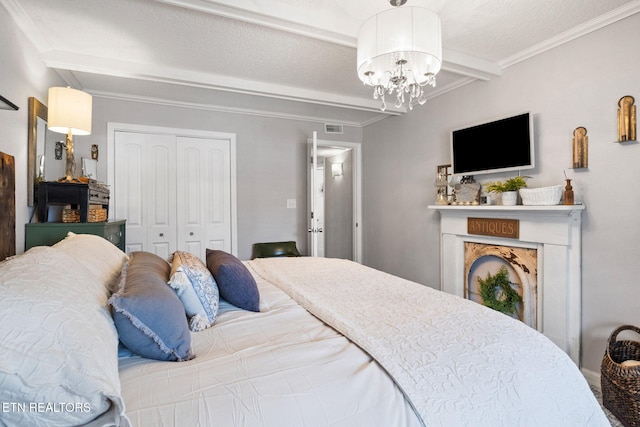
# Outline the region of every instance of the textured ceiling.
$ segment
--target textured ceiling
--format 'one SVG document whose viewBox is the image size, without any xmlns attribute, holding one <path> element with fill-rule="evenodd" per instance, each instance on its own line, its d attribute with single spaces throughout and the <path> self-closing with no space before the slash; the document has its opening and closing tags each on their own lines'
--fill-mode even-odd
<svg viewBox="0 0 640 427">
<path fill-rule="evenodd" d="M 229 95 L 233 93 L 266 96 L 270 102 L 261 103 L 261 108 L 284 114 L 319 117 L 348 124 L 364 124 L 382 117 L 368 87 L 363 86 L 356 76 L 356 36 L 361 23 L 375 13 L 391 7 L 386 0 L 1 0 L 2 4 L 36 47 L 47 66 L 57 69 L 70 86 L 104 95 L 138 97 L 204 106 L 214 108 L 224 102 L 240 110 L 244 99 L 255 108 L 255 98 Z M 478 78 L 488 80 L 500 75 L 504 67 L 640 11 L 640 0 L 409 0 L 408 5 L 425 7 L 438 13 L 442 19 L 444 65 L 435 90 L 428 90 L 430 98 Z"/>
</svg>

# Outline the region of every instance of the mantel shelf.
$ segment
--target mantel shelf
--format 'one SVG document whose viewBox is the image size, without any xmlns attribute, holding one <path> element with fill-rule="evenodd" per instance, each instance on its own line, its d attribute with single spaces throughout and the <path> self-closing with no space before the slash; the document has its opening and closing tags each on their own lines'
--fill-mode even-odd
<svg viewBox="0 0 640 427">
<path fill-rule="evenodd" d="M 539 212 L 560 213 L 565 212 L 570 213 L 574 211 L 581 211 L 587 208 L 582 204 L 577 204 L 575 205 L 556 205 L 542 206 L 520 205 L 511 206 L 497 205 L 429 205 L 428 208 L 430 209 L 442 211 L 464 211 L 487 212 L 493 211 L 506 212 L 519 212 L 523 213 L 532 212 Z"/>
</svg>

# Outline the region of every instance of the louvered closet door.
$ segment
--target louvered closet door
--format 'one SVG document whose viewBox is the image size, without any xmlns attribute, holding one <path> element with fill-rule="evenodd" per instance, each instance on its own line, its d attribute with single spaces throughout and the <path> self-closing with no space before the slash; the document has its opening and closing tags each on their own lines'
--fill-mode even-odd
<svg viewBox="0 0 640 427">
<path fill-rule="evenodd" d="M 127 220 L 126 252 L 141 251 L 153 252 L 166 259 L 177 248 L 176 201 L 176 137 L 172 135 L 128 132 L 116 132 L 114 151 L 115 160 L 114 171 L 115 172 L 113 192 L 116 218 L 123 218 Z"/>
<path fill-rule="evenodd" d="M 204 261 L 207 248 L 231 251 L 231 205 L 230 141 L 226 139 L 216 139 L 188 137 L 178 137 L 177 142 L 177 230 L 178 248 L 196 254 Z"/>
</svg>

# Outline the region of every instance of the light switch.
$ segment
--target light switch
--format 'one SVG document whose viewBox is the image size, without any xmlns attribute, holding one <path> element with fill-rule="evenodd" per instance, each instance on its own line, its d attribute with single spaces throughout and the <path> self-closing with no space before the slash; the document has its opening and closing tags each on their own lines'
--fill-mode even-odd
<svg viewBox="0 0 640 427">
<path fill-rule="evenodd" d="M 296 199 L 287 199 L 287 208 L 290 209 L 296 209 Z"/>
</svg>

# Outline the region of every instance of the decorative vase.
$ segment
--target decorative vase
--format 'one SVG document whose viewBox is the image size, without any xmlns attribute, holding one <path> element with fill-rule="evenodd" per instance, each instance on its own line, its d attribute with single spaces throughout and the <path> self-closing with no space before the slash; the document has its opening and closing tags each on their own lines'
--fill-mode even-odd
<svg viewBox="0 0 640 427">
<path fill-rule="evenodd" d="M 573 189 L 571 183 L 571 179 L 566 179 L 566 184 L 564 194 L 564 205 L 573 205 L 574 203 L 574 194 Z"/>
<path fill-rule="evenodd" d="M 501 193 L 502 197 L 502 205 L 508 206 L 512 206 L 517 204 L 517 198 L 518 192 L 516 191 L 507 191 Z"/>
</svg>

